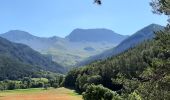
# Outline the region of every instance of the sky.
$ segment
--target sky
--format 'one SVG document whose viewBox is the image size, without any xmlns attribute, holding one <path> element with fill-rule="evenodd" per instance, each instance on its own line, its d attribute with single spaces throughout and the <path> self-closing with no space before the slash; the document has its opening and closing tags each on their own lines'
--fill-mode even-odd
<svg viewBox="0 0 170 100">
<path fill-rule="evenodd" d="M 71 33 L 74 29 L 79 28 L 87 29 L 98 28 L 105 28 L 110 29 L 120 34 L 125 35 L 130 35 L 134 33 L 138 30 L 150 24 L 154 23 L 159 24 L 165 26 L 167 22 L 167 16 L 153 14 L 152 9 L 149 5 L 150 0 L 103 0 L 103 5 L 99 6 L 93 3 L 93 0 L 0 0 L 0 33 L 6 32 L 10 30 L 21 30 L 26 31 L 34 35 L 44 37 L 57 36 L 64 37 Z"/>
</svg>

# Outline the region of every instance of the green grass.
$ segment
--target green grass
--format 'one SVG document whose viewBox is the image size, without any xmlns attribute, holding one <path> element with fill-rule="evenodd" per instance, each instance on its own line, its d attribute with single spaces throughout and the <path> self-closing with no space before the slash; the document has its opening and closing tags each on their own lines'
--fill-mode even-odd
<svg viewBox="0 0 170 100">
<path fill-rule="evenodd" d="M 48 83 L 48 79 L 46 78 L 32 78 L 32 80 L 37 81 L 41 81 L 47 83 Z"/>
<path fill-rule="evenodd" d="M 10 90 L 0 91 L 0 96 L 2 96 L 2 94 L 21 94 L 34 93 L 44 92 L 52 90 L 58 90 L 53 88 L 49 88 L 46 90 L 43 88 L 30 88 L 28 89 L 20 89 Z M 68 89 L 64 88 L 57 88 L 61 91 L 58 92 L 64 92 L 62 91 L 66 92 L 71 95 L 80 95 L 73 90 Z"/>
<path fill-rule="evenodd" d="M 31 88 L 29 89 L 22 89 L 10 90 L 0 91 L 0 96 L 3 96 L 17 94 L 23 94 L 32 93 L 36 93 L 44 91 L 46 91 L 42 88 Z"/>
</svg>

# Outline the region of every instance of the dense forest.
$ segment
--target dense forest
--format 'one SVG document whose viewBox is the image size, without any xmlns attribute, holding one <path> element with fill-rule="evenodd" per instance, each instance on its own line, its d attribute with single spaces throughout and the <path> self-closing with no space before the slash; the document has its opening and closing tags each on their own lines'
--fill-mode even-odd
<svg viewBox="0 0 170 100">
<path fill-rule="evenodd" d="M 104 99 L 105 100 L 119 99 L 140 100 L 166 100 L 170 99 L 170 81 L 169 83 L 170 77 L 170 27 L 168 26 L 164 30 L 157 32 L 154 40 L 147 41 L 121 54 L 103 61 L 98 61 L 84 67 L 72 70 L 67 75 L 65 79 L 64 85 L 67 87 L 72 88 L 81 93 L 83 93 L 84 100 L 100 100 Z"/>
</svg>

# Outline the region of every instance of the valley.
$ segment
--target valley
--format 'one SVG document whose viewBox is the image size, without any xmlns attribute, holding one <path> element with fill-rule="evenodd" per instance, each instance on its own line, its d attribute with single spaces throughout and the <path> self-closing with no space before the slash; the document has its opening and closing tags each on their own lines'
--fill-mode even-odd
<svg viewBox="0 0 170 100">
<path fill-rule="evenodd" d="M 86 41 L 82 39 L 84 41 L 76 40 L 66 40 L 69 38 L 67 36 L 65 39 L 43 38 L 33 36 L 33 37 L 29 34 L 22 31 L 9 31 L 9 33 L 1 34 L 2 37 L 6 36 L 6 39 L 0 37 L 0 73 L 0 86 L 1 94 L 0 99 L 5 100 L 14 100 L 11 98 L 15 98 L 18 100 L 25 98 L 38 100 L 47 100 L 51 99 L 60 100 L 61 98 L 65 100 L 82 100 L 82 98 L 85 100 L 93 100 L 99 91 L 100 97 L 98 98 L 104 98 L 104 100 L 108 100 L 105 98 L 110 98 L 109 95 L 113 95 L 115 99 L 122 100 L 127 97 L 130 100 L 131 96 L 135 98 L 138 97 L 147 99 L 152 97 L 150 96 L 146 98 L 146 96 L 140 92 L 143 88 L 148 91 L 150 91 L 150 88 L 146 89 L 149 85 L 154 92 L 155 86 L 151 87 L 151 81 L 154 80 L 153 76 L 161 75 L 159 81 L 163 78 L 164 82 L 168 85 L 167 80 L 169 76 L 169 69 L 166 70 L 158 68 L 160 70 L 167 72 L 166 78 L 163 77 L 161 72 L 159 75 L 156 69 L 150 69 L 155 63 L 156 67 L 159 60 L 164 60 L 165 68 L 169 63 L 169 32 L 167 26 L 167 30 L 162 26 L 156 24 L 152 24 L 140 30 L 131 36 L 129 36 L 118 44 L 113 47 L 114 43 L 109 43 L 109 41 L 95 42 L 90 40 Z M 39 50 L 32 47 L 16 42 L 11 42 L 13 38 L 12 34 L 18 36 L 16 40 L 20 37 L 20 39 L 26 38 L 28 39 L 23 40 L 31 43 L 35 42 L 33 38 L 38 38 L 38 42 L 45 41 L 41 45 Z M 135 89 L 140 94 L 138 94 L 130 89 Z M 164 58 L 158 56 L 163 53 Z M 164 46 L 163 50 L 168 50 L 165 52 L 160 49 Z M 166 94 L 167 90 L 160 90 L 165 92 Z M 154 81 L 154 84 L 157 84 L 157 81 Z M 47 43 L 51 45 L 43 45 Z M 78 33 L 75 35 L 79 37 Z M 68 89 L 74 89 L 75 91 Z M 122 92 L 122 95 L 118 94 Z M 154 59 L 156 56 L 157 60 Z M 151 70 L 154 72 L 152 74 Z M 55 61 L 59 61 L 59 63 Z"/>
<path fill-rule="evenodd" d="M 0 19 L 0 85 L 0 100 L 170 100 L 170 0 L 144 0 L 134 1 L 102 0 L 95 0 L 89 5 L 87 0 L 79 0 L 75 1 L 69 0 L 48 0 L 2 0 L 0 4 L 0 10 L 1 14 Z M 154 17 L 153 14 L 162 15 L 161 17 Z M 152 7 L 152 12 L 148 10 Z"/>
</svg>

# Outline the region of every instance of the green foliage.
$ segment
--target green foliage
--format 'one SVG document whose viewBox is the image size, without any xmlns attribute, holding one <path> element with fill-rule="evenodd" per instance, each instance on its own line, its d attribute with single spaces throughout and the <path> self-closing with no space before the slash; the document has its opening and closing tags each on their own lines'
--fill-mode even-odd
<svg viewBox="0 0 170 100">
<path fill-rule="evenodd" d="M 147 75 L 143 77 L 149 81 L 145 82 L 138 87 L 140 88 L 137 88 L 137 92 L 140 94 L 143 99 L 148 99 L 153 100 L 151 99 L 159 100 L 163 99 L 168 100 L 170 97 L 170 84 L 169 80 L 170 74 L 170 31 L 168 26 L 164 31 L 157 32 L 157 34 L 155 38 L 156 41 L 155 42 L 154 48 L 152 48 L 153 53 L 154 55 L 153 59 L 150 59 L 150 65 L 148 69 L 145 70 L 151 69 L 149 75 Z"/>
<path fill-rule="evenodd" d="M 84 75 L 81 76 L 79 75 L 76 80 L 76 84 L 75 85 L 77 90 L 79 90 L 79 92 L 82 92 L 86 90 L 86 88 L 87 84 L 86 86 L 88 76 L 84 74 Z"/>
<path fill-rule="evenodd" d="M 106 88 L 101 85 L 96 85 L 98 86 L 94 85 L 89 85 L 86 90 L 83 94 L 83 99 L 86 100 L 121 100 L 121 98 L 117 93 L 110 90 L 111 89 Z"/>
<path fill-rule="evenodd" d="M 64 82 L 64 86 L 67 87 L 71 88 L 75 88 L 76 78 L 77 80 L 78 74 L 78 70 L 74 69 L 74 70 L 69 71 L 66 76 Z"/>
<path fill-rule="evenodd" d="M 46 74 L 48 73 L 44 74 L 46 75 L 46 78 L 37 78 L 25 77 L 21 79 L 17 80 L 8 80 L 0 81 L 0 89 L 1 91 L 6 90 L 20 89 L 35 88 L 43 88 L 47 89 L 48 87 L 52 87 L 56 88 L 61 87 L 64 79 L 64 76 L 62 75 L 51 73 Z"/>
<path fill-rule="evenodd" d="M 91 76 L 87 78 L 87 80 L 89 84 L 93 84 L 97 85 L 101 83 L 102 79 L 103 78 L 99 75 L 93 75 L 95 76 Z"/>
<path fill-rule="evenodd" d="M 135 92 L 131 93 L 128 97 L 128 100 L 142 100 L 140 96 Z"/>
<path fill-rule="evenodd" d="M 152 0 L 152 2 L 150 4 L 153 8 L 154 11 L 152 12 L 160 14 L 163 13 L 166 15 L 170 15 L 170 1 L 168 0 Z"/>
</svg>

